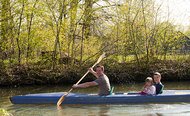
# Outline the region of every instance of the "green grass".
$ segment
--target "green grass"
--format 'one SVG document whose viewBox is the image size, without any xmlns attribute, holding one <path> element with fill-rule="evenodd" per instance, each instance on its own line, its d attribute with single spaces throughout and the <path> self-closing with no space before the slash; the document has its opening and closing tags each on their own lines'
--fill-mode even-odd
<svg viewBox="0 0 190 116">
<path fill-rule="evenodd" d="M 156 58 L 160 60 L 171 60 L 184 61 L 190 59 L 190 54 L 185 55 L 183 54 L 174 54 L 176 55 L 167 54 L 166 56 L 162 55 L 157 55 L 153 57 Z M 112 59 L 113 59 L 119 62 L 124 62 L 122 61 L 128 62 L 135 61 L 136 60 L 135 55 L 128 55 L 125 57 L 124 57 L 121 55 L 118 56 L 114 55 L 109 58 Z M 138 55 L 139 59 L 140 59 L 147 56 L 144 55 Z"/>
<path fill-rule="evenodd" d="M 185 55 L 177 54 L 175 55 L 166 55 L 166 60 L 176 60 L 180 61 L 187 60 L 190 58 L 190 54 Z M 159 55 L 161 56 L 157 57 L 160 59 L 164 59 L 164 56 Z"/>
<path fill-rule="evenodd" d="M 158 55 L 154 56 L 154 59 L 162 60 L 166 60 L 185 61 L 190 59 L 190 54 L 167 54 L 166 56 L 162 55 Z M 108 57 L 105 58 L 108 59 L 114 60 L 118 62 L 136 62 L 136 58 L 135 55 L 128 55 L 125 57 L 122 55 L 112 54 L 114 55 L 111 55 Z M 17 59 L 12 59 L 11 61 L 8 59 L 4 60 L 3 61 L 4 65 L 7 66 L 11 64 L 9 63 L 14 64 L 18 64 L 18 63 Z M 28 63 L 30 64 L 34 64 L 42 61 L 43 60 L 39 58 L 36 58 L 32 59 L 28 59 Z M 140 58 L 140 63 L 143 57 L 144 60 L 146 60 L 146 55 L 144 54 L 140 54 L 141 55 L 138 55 L 139 60 Z M 89 59 L 89 61 L 96 61 L 98 57 L 98 55 L 96 55 L 96 56 Z M 84 55 L 83 57 L 83 61 L 84 61 L 90 57 L 88 55 Z M 21 65 L 22 64 L 26 64 L 26 59 L 22 59 Z M 75 58 L 79 60 L 80 58 L 80 56 L 78 56 Z M 49 60 L 48 62 L 51 64 L 51 63 Z"/>
</svg>

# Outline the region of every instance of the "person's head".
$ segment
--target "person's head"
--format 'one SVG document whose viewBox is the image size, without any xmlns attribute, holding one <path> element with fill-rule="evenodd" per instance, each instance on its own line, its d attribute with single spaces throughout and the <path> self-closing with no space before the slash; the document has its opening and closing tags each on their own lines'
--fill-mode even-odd
<svg viewBox="0 0 190 116">
<path fill-rule="evenodd" d="M 161 74 L 159 72 L 155 72 L 153 75 L 154 82 L 156 83 L 160 83 L 161 79 Z"/>
<path fill-rule="evenodd" d="M 96 68 L 96 72 L 98 76 L 100 76 L 104 74 L 104 66 L 98 65 Z"/>
<path fill-rule="evenodd" d="M 146 86 L 150 86 L 153 85 L 153 79 L 151 77 L 147 77 L 145 80 L 145 84 Z"/>
</svg>

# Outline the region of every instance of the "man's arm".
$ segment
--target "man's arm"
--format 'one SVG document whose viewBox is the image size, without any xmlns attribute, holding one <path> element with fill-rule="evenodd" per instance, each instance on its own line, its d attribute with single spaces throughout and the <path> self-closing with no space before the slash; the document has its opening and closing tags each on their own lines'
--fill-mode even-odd
<svg viewBox="0 0 190 116">
<path fill-rule="evenodd" d="M 89 68 L 89 72 L 91 72 L 97 79 L 98 77 L 97 73 L 92 69 L 94 68 Z"/>
<path fill-rule="evenodd" d="M 91 82 L 87 82 L 80 84 L 71 86 L 74 88 L 86 88 L 91 86 L 95 86 L 99 84 L 93 81 Z"/>
</svg>

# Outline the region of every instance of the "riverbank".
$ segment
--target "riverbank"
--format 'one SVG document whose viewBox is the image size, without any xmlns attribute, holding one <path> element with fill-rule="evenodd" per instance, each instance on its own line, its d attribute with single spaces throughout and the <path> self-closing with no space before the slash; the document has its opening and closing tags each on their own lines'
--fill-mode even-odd
<svg viewBox="0 0 190 116">
<path fill-rule="evenodd" d="M 31 85 L 40 85 L 47 84 L 51 85 L 58 84 L 72 84 L 78 81 L 92 64 L 94 63 L 90 62 L 89 62 L 80 67 L 80 66 L 76 65 L 57 65 L 54 70 L 51 70 L 50 66 L 46 64 L 40 65 L 42 64 L 34 64 L 18 66 L 19 65 L 12 65 L 11 67 L 7 67 L 1 68 L 0 77 L 0 86 Z M 147 76 L 151 76 L 153 72 L 157 71 L 161 73 L 162 75 L 162 81 L 179 81 L 190 80 L 190 61 L 187 60 L 182 62 L 171 60 L 158 60 L 150 61 L 148 64 L 145 60 L 140 62 L 142 63 L 138 64 L 137 63 L 132 61 L 130 62 L 121 63 L 113 60 L 107 59 L 102 62 L 102 63 L 105 67 L 105 73 L 109 76 L 111 83 L 122 84 L 126 83 L 139 82 L 143 82 L 144 80 Z M 90 73 L 89 75 L 82 80 L 84 81 L 91 81 L 95 79 Z"/>
</svg>

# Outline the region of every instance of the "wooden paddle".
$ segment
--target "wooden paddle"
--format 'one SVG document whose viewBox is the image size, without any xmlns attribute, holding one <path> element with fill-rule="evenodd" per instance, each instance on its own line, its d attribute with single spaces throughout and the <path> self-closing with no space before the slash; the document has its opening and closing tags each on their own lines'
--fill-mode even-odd
<svg viewBox="0 0 190 116">
<path fill-rule="evenodd" d="M 67 93 L 60 97 L 60 98 L 57 103 L 57 106 L 60 106 L 64 100 L 67 95 L 74 89 L 72 87 Z M 105 56 L 105 53 L 103 53 L 99 58 L 96 63 L 92 66 L 92 68 L 96 66 Z M 76 84 L 77 86 L 81 81 L 89 72 L 90 71 L 88 71 L 87 71 Z"/>
</svg>

